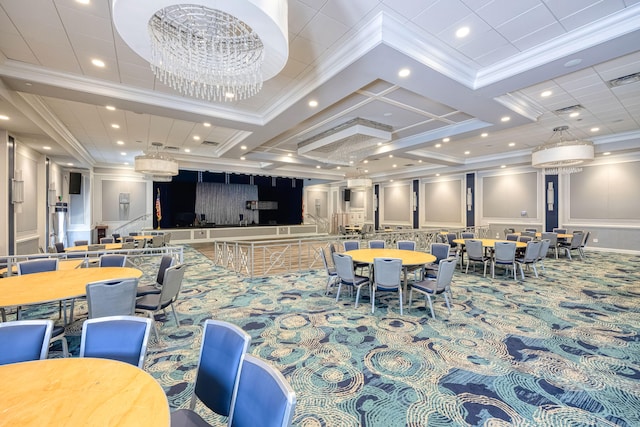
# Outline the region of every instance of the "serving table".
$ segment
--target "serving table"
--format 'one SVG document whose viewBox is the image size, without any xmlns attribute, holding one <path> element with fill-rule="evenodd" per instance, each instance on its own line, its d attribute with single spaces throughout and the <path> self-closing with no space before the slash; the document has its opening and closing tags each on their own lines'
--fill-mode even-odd
<svg viewBox="0 0 640 427">
<path fill-rule="evenodd" d="M 127 363 L 107 359 L 87 358 L 59 358 L 17 363 L 0 366 L 0 375 L 5 385 L 0 402 L 0 426 L 35 426 L 39 427 L 60 426 L 145 427 L 170 426 L 170 412 L 166 395 L 157 381 L 145 371 Z"/>
</svg>

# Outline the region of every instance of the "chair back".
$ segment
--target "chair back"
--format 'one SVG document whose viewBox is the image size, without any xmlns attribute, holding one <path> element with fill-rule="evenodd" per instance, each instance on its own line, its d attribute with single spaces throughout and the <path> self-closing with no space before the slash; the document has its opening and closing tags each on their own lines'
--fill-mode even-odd
<svg viewBox="0 0 640 427">
<path fill-rule="evenodd" d="M 152 324 L 152 319 L 134 316 L 111 316 L 88 319 L 83 324 L 79 357 L 92 357 L 116 360 L 131 364 L 143 368 L 149 334 Z"/>
<path fill-rule="evenodd" d="M 513 233 L 510 233 L 506 235 L 506 240 L 509 241 L 517 241 L 519 236 L 518 235 Z"/>
<path fill-rule="evenodd" d="M 385 247 L 385 241 L 383 240 L 371 240 L 368 245 L 370 249 L 384 249 Z"/>
<path fill-rule="evenodd" d="M 244 358 L 233 414 L 229 422 L 230 427 L 252 427 L 256 426 L 269 427 L 285 427 L 291 424 L 296 404 L 296 396 L 294 391 L 281 373 L 276 369 L 262 360 L 248 354 Z"/>
<path fill-rule="evenodd" d="M 448 240 L 446 235 L 444 234 L 437 234 L 436 237 L 436 242 L 439 243 L 447 243 L 448 245 Z"/>
<path fill-rule="evenodd" d="M 327 261 L 326 255 L 323 248 L 319 248 L 318 250 L 320 254 L 324 266 L 327 273 L 328 274 L 332 274 L 332 272 Z"/>
<path fill-rule="evenodd" d="M 538 256 L 538 260 L 540 260 L 546 258 L 548 250 L 549 250 L 551 244 L 549 239 L 542 239 L 541 242 L 540 251 Z"/>
<path fill-rule="evenodd" d="M 163 244 L 164 246 L 168 246 L 170 242 L 172 237 L 172 233 L 170 232 L 165 232 L 163 236 Z"/>
<path fill-rule="evenodd" d="M 567 229 L 565 228 L 554 228 L 551 230 L 555 233 L 560 234 L 567 234 Z"/>
<path fill-rule="evenodd" d="M 514 242 L 496 241 L 494 244 L 494 257 L 496 263 L 507 264 L 513 264 L 515 260 L 516 248 L 516 243 Z"/>
<path fill-rule="evenodd" d="M 524 230 L 526 231 L 521 232 L 521 237 L 531 237 L 532 239 L 535 238 L 535 231 L 528 231 Z"/>
<path fill-rule="evenodd" d="M 78 240 L 74 241 L 74 246 L 83 246 L 88 245 L 88 240 Z"/>
<path fill-rule="evenodd" d="M 60 242 L 56 242 L 54 245 L 56 249 L 57 253 L 63 253 L 65 252 L 64 243 Z"/>
<path fill-rule="evenodd" d="M 436 257 L 435 263 L 439 263 L 440 260 L 448 258 L 450 253 L 450 245 L 445 243 L 432 243 L 430 253 Z"/>
<path fill-rule="evenodd" d="M 436 279 L 436 291 L 440 291 L 446 289 L 451 283 L 456 266 L 456 259 L 452 257 L 439 261 L 438 273 Z"/>
<path fill-rule="evenodd" d="M 159 303 L 161 307 L 166 306 L 176 300 L 181 288 L 186 267 L 186 264 L 179 264 L 168 268 L 165 271 L 164 279 L 162 285 Z"/>
<path fill-rule="evenodd" d="M 463 239 L 475 239 L 475 233 L 471 232 L 462 232 L 460 236 Z"/>
<path fill-rule="evenodd" d="M 472 239 L 468 240 L 465 240 L 465 248 L 467 255 L 469 259 L 482 259 L 484 256 L 484 252 L 482 242 L 481 240 Z"/>
<path fill-rule="evenodd" d="M 455 233 L 447 233 L 446 238 L 447 236 L 447 243 L 451 246 L 449 247 L 453 248 L 457 247 L 457 244 L 453 242 L 457 237 Z"/>
<path fill-rule="evenodd" d="M 338 225 L 338 230 L 339 234 L 344 235 L 346 235 L 346 230 L 344 226 L 342 225 Z"/>
<path fill-rule="evenodd" d="M 515 233 L 515 229 L 513 228 L 505 228 L 504 231 L 505 237 L 509 234 L 511 234 Z"/>
<path fill-rule="evenodd" d="M 112 236 L 114 240 L 114 242 L 118 242 L 121 237 L 122 236 L 118 233 L 113 233 Z"/>
<path fill-rule="evenodd" d="M 545 232 L 541 233 L 541 240 L 549 240 L 550 244 L 550 247 L 555 247 L 557 244 L 557 233 L 553 232 Z"/>
<path fill-rule="evenodd" d="M 402 263 L 402 259 L 388 258 L 374 258 L 374 284 L 378 289 L 387 290 L 397 290 L 401 285 Z"/>
<path fill-rule="evenodd" d="M 343 283 L 352 285 L 355 281 L 355 276 L 353 262 L 351 255 L 339 253 L 334 253 L 333 256 L 334 264 L 336 269 L 336 273 Z"/>
<path fill-rule="evenodd" d="M 51 337 L 53 326 L 53 320 L 19 320 L 19 321 L 0 322 L 0 365 L 36 360 L 46 359 L 48 355 L 49 344 Z"/>
<path fill-rule="evenodd" d="M 162 235 L 154 235 L 151 242 L 151 247 L 154 248 L 159 248 L 163 246 L 164 244 L 164 236 Z"/>
<path fill-rule="evenodd" d="M 122 249 L 125 250 L 135 249 L 135 243 L 132 239 L 132 241 L 126 241 L 123 243 L 122 244 Z"/>
<path fill-rule="evenodd" d="M 135 237 L 133 236 L 126 236 L 123 238 L 123 242 L 126 243 L 132 242 L 135 243 Z"/>
<path fill-rule="evenodd" d="M 88 245 L 88 250 L 89 252 L 93 252 L 103 250 L 106 248 L 105 244 L 90 244 L 92 245 Z"/>
<path fill-rule="evenodd" d="M 215 320 L 206 320 L 204 324 L 203 335 L 196 377 L 194 395 L 215 413 L 225 416 L 232 416 L 244 358 L 252 337 L 239 327 L 227 322 Z M 191 402 L 192 410 L 196 402 L 193 398 Z"/>
<path fill-rule="evenodd" d="M 581 247 L 583 239 L 583 234 L 574 232 L 570 244 L 570 249 L 577 249 Z"/>
<path fill-rule="evenodd" d="M 139 232 L 131 232 L 130 231 L 129 236 L 138 236 L 139 234 Z"/>
<path fill-rule="evenodd" d="M 126 264 L 126 255 L 122 254 L 105 254 L 100 256 L 99 261 L 99 267 L 124 267 Z"/>
<path fill-rule="evenodd" d="M 416 245 L 415 241 L 409 240 L 398 240 L 397 243 L 397 249 L 415 251 Z"/>
<path fill-rule="evenodd" d="M 56 271 L 58 267 L 59 258 L 44 258 L 42 259 L 35 259 L 21 262 L 17 263 L 17 270 L 19 275 L 31 274 L 36 273 L 51 271 Z"/>
<path fill-rule="evenodd" d="M 347 240 L 343 242 L 344 250 L 346 251 L 355 250 L 359 249 L 360 245 L 358 240 Z"/>
<path fill-rule="evenodd" d="M 588 231 L 584 236 L 583 240 L 582 241 L 581 246 L 582 248 L 586 247 L 587 244 L 589 240 L 590 234 L 592 232 Z"/>
<path fill-rule="evenodd" d="M 532 238 L 534 237 L 523 235 L 521 234 L 517 239 L 518 242 L 524 242 L 526 243 L 534 239 Z"/>
<path fill-rule="evenodd" d="M 114 238 L 112 237 L 104 237 L 100 239 L 100 244 L 109 244 L 114 243 Z"/>
<path fill-rule="evenodd" d="M 525 228 L 524 231 L 527 232 L 531 232 L 535 234 L 537 231 L 537 229 L 533 228 Z"/>
<path fill-rule="evenodd" d="M 163 255 L 161 258 L 158 269 L 158 272 L 156 278 L 156 283 L 162 285 L 164 281 L 165 273 L 167 268 L 171 267 L 173 265 L 174 259 L 171 255 Z"/>
<path fill-rule="evenodd" d="M 93 318 L 124 315 L 134 316 L 135 312 L 136 294 L 138 283 L 138 278 L 126 278 L 128 279 L 109 280 L 93 282 L 86 284 L 86 294 L 88 310 L 88 318 Z"/>
<path fill-rule="evenodd" d="M 541 246 L 542 242 L 538 240 L 529 240 L 527 244 L 523 260 L 524 263 L 531 263 L 537 261 L 539 258 Z"/>
</svg>

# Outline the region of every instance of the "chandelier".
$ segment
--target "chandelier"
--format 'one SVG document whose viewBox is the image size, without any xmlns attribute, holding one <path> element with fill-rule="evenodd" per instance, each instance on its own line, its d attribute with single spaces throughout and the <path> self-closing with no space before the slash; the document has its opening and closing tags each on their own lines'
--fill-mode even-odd
<svg viewBox="0 0 640 427">
<path fill-rule="evenodd" d="M 149 175 L 153 175 L 154 180 L 159 181 L 163 180 L 163 178 L 178 175 L 179 171 L 178 162 L 160 153 L 159 148 L 163 144 L 156 142 L 150 144 L 156 148 L 155 152 L 147 153 L 142 155 L 136 156 L 134 160 L 135 166 L 135 171 L 141 173 Z"/>
<path fill-rule="evenodd" d="M 561 126 L 553 129 L 554 132 L 549 140 L 532 151 L 532 167 L 544 168 L 544 173 L 548 175 L 569 174 L 582 171 L 582 167 L 577 166 L 594 159 L 594 147 L 592 142 L 587 140 L 580 140 L 573 136 L 568 130 L 568 126 Z M 565 131 L 570 137 L 569 139 L 565 138 Z"/>
<path fill-rule="evenodd" d="M 184 95 L 217 102 L 246 99 L 255 95 L 261 90 L 264 80 L 275 76 L 286 64 L 288 53 L 287 0 L 239 0 L 224 2 L 212 2 L 208 0 L 190 0 L 185 4 L 170 0 L 156 0 L 152 2 L 136 0 L 113 0 L 113 17 L 116 28 L 126 43 L 135 51 L 148 61 L 157 79 Z"/>
<path fill-rule="evenodd" d="M 347 188 L 352 189 L 366 189 L 372 187 L 372 180 L 362 173 L 362 170 L 358 167 L 354 176 L 347 179 Z"/>
</svg>

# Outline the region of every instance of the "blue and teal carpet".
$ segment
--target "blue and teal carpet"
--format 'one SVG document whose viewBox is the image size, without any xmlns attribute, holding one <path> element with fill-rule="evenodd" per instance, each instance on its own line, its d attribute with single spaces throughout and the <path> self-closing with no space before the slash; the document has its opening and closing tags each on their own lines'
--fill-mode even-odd
<svg viewBox="0 0 640 427">
<path fill-rule="evenodd" d="M 185 247 L 185 260 L 189 265 L 177 309 L 182 326 L 177 328 L 171 315 L 157 317 L 162 340 L 150 343 L 145 369 L 153 375 L 165 389 L 172 409 L 188 406 L 197 362 L 203 321 L 211 317 L 240 325 L 252 338 L 250 352 L 271 362 L 283 373 L 297 393 L 297 406 L 292 424 L 299 426 L 640 426 L 640 257 L 589 252 L 586 261 L 547 258 L 546 273 L 536 280 L 531 274 L 523 281 L 501 276 L 495 279 L 456 271 L 454 278 L 452 314 L 448 314 L 443 298 L 435 298 L 435 321 L 421 299 L 401 316 L 396 295 L 380 295 L 373 315 L 366 290 L 357 309 L 351 296 L 345 291 L 339 302 L 324 293 L 326 278 L 323 270 L 248 280 L 219 267 L 191 247 Z M 81 324 L 78 320 L 67 332 L 73 352 L 77 355 Z M 224 425 L 225 420 L 208 413 L 200 404 L 196 409 L 215 425 Z M 75 314 L 81 317 L 84 307 L 79 303 Z"/>
</svg>

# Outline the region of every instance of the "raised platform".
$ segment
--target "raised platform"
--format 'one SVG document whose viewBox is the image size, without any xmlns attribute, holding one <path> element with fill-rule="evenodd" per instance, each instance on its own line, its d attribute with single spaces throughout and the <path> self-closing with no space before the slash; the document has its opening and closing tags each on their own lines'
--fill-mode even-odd
<svg viewBox="0 0 640 427">
<path fill-rule="evenodd" d="M 258 238 L 264 239 L 289 237 L 293 238 L 314 235 L 318 233 L 316 224 L 310 224 L 308 225 L 303 224 L 299 225 L 261 225 L 239 226 L 221 226 L 198 228 L 194 227 L 184 228 L 162 229 L 159 231 L 171 232 L 171 243 L 200 243 L 224 239 L 247 240 Z"/>
</svg>

